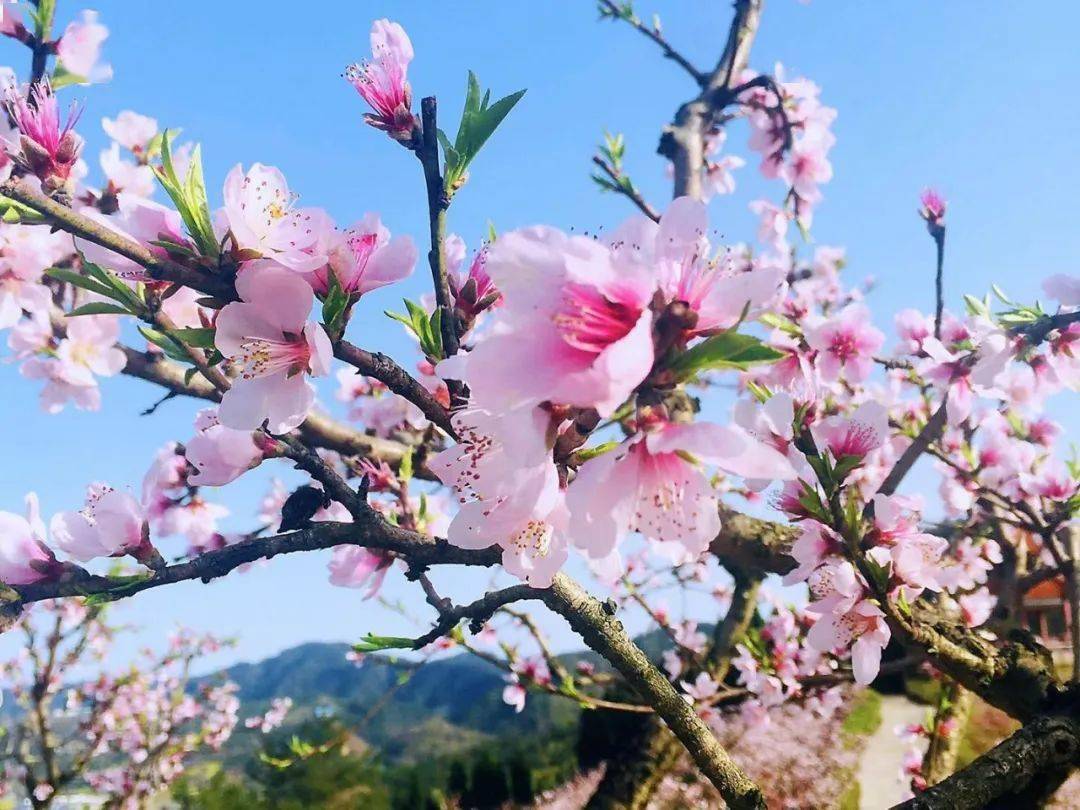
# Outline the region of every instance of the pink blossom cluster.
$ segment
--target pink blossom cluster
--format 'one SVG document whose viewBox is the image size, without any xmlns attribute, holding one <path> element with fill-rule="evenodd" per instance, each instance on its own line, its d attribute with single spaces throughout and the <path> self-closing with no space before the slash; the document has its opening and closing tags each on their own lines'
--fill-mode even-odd
<svg viewBox="0 0 1080 810">
<path fill-rule="evenodd" d="M 615 559 L 626 536 L 638 531 L 674 557 L 695 558 L 719 531 L 716 496 L 703 468 L 710 466 L 753 478 L 792 478 L 789 461 L 736 426 L 672 421 L 666 409 L 638 402 L 633 432 L 617 446 L 582 463 L 569 483 L 552 452 L 560 431 L 584 413 L 608 418 L 640 389 L 664 379 L 666 358 L 705 336 L 735 325 L 743 315 L 760 313 L 778 296 L 784 280 L 775 270 L 736 272 L 722 256 L 714 257 L 705 236 L 707 225 L 704 205 L 685 198 L 676 200 L 657 224 L 643 217 L 632 219 L 603 242 L 539 227 L 504 234 L 486 250 L 485 269 L 502 298 L 469 351 L 441 363 L 437 370 L 444 377 L 466 381 L 470 390 L 470 409 L 453 417 L 461 443 L 431 460 L 429 467 L 457 492 L 462 507 L 450 525 L 448 540 L 465 548 L 504 547 L 503 566 L 535 585 L 548 585 L 574 544 L 594 560 Z"/>
<path fill-rule="evenodd" d="M 738 673 L 738 681 L 752 693 L 753 697 L 743 702 L 740 707 L 744 721 L 751 724 L 768 723 L 772 714 L 771 710 L 789 700 L 798 699 L 811 711 L 824 716 L 833 712 L 842 701 L 840 686 L 814 689 L 805 687 L 802 680 L 817 675 L 830 675 L 835 671 L 836 661 L 809 642 L 808 636 L 817 620 L 817 615 L 783 603 L 773 598 L 771 614 L 760 629 L 751 631 L 744 642 L 737 645 L 738 654 L 731 662 Z"/>
<path fill-rule="evenodd" d="M 26 726 L 21 735 L 44 734 L 40 744 L 48 747 L 48 755 L 72 757 L 76 775 L 119 807 L 136 808 L 183 773 L 192 754 L 203 748 L 217 749 L 228 739 L 237 722 L 238 703 L 235 683 L 209 684 L 196 690 L 188 687 L 192 663 L 218 651 L 226 643 L 215 637 L 181 629 L 171 636 L 163 653 L 143 649 L 138 662 L 115 673 L 102 671 L 73 685 L 65 684 L 67 673 L 89 665 L 99 668 L 110 650 L 116 630 L 105 622 L 99 608 L 89 608 L 75 601 L 41 603 L 25 611 L 18 621 L 27 632 L 27 644 L 18 655 L 0 665 L 0 678 L 22 712 L 37 714 L 36 704 L 40 704 L 43 719 L 32 721 L 47 727 Z M 30 775 L 36 799 L 43 800 L 65 786 L 50 782 L 48 772 Z M 28 776 L 14 760 L 4 761 L 5 781 L 25 782 Z M 54 747 L 60 738 L 48 730 L 55 723 L 68 725 L 63 750 Z M 46 626 L 50 632 L 34 632 Z"/>
</svg>

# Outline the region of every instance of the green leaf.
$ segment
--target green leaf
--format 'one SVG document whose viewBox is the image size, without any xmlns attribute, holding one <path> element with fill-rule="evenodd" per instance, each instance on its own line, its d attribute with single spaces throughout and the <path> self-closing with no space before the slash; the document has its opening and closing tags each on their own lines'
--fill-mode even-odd
<svg viewBox="0 0 1080 810">
<path fill-rule="evenodd" d="M 165 333 L 143 326 L 137 326 L 138 330 L 147 340 L 160 348 L 169 358 L 179 362 L 190 363 L 190 358 L 180 343 Z"/>
<path fill-rule="evenodd" d="M 444 150 L 446 161 L 444 184 L 446 192 L 451 194 L 458 188 L 469 166 L 481 149 L 526 91 L 522 90 L 505 97 L 489 105 L 490 90 L 482 93 L 476 74 L 470 71 L 463 111 L 456 138 L 452 147 L 444 133 L 439 138 Z"/>
<path fill-rule="evenodd" d="M 692 347 L 676 358 L 669 366 L 679 379 L 686 379 L 702 371 L 718 368 L 734 368 L 744 370 L 756 365 L 775 362 L 785 357 L 784 353 L 768 346 L 755 337 L 734 332 L 724 332 L 708 338 Z"/>
<path fill-rule="evenodd" d="M 115 298 L 111 287 L 89 277 L 72 270 L 64 268 L 49 268 L 44 272 L 47 276 L 106 297 Z"/>
<path fill-rule="evenodd" d="M 215 346 L 215 329 L 206 327 L 204 328 L 179 328 L 172 331 L 172 336 L 189 346 L 202 349 L 213 349 Z"/>
<path fill-rule="evenodd" d="M 412 649 L 413 643 L 413 639 L 402 637 L 388 637 L 378 636 L 368 633 L 361 641 L 353 645 L 353 649 L 357 652 L 364 653 L 374 652 L 386 649 Z"/>
<path fill-rule="evenodd" d="M 104 302 L 91 302 L 78 307 L 67 313 L 67 317 L 75 317 L 87 315 L 124 315 L 133 314 L 127 309 L 121 306 Z"/>
<path fill-rule="evenodd" d="M 614 449 L 619 446 L 620 442 L 614 441 L 608 441 L 596 446 L 581 448 L 575 451 L 573 455 L 574 461 L 582 463 L 591 459 L 597 457 Z"/>
<path fill-rule="evenodd" d="M 85 85 L 91 83 L 88 77 L 69 71 L 63 64 L 58 62 L 51 75 L 49 80 L 51 85 L 54 90 L 58 90 L 64 87 L 72 85 Z"/>
<path fill-rule="evenodd" d="M 202 170 L 200 146 L 194 149 L 186 178 L 181 182 L 172 159 L 171 149 L 177 130 L 166 130 L 161 141 L 161 152 L 162 166 L 154 169 L 159 181 L 175 205 L 190 235 L 204 256 L 217 257 L 220 251 L 212 226 Z"/>
<path fill-rule="evenodd" d="M 407 449 L 402 456 L 399 468 L 398 473 L 402 481 L 408 482 L 412 478 L 414 466 L 413 463 L 413 453 L 411 449 Z"/>
</svg>

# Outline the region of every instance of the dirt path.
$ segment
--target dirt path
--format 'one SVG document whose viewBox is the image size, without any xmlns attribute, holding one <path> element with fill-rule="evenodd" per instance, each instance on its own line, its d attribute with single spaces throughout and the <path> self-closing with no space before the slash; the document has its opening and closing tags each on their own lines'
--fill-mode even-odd
<svg viewBox="0 0 1080 810">
<path fill-rule="evenodd" d="M 895 734 L 896 726 L 922 722 L 927 708 L 898 695 L 886 695 L 882 697 L 881 708 L 882 721 L 880 727 L 866 741 L 858 772 L 860 788 L 860 810 L 884 810 L 901 802 L 902 788 L 899 778 L 900 763 L 907 744 Z"/>
</svg>

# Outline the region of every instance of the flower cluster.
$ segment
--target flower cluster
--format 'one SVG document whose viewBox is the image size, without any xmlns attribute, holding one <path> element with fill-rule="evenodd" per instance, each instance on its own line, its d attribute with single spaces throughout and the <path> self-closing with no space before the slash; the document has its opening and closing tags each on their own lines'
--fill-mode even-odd
<svg viewBox="0 0 1080 810">
<path fill-rule="evenodd" d="M 538 227 L 504 234 L 485 251 L 484 270 L 501 294 L 500 304 L 469 351 L 441 363 L 439 374 L 469 383 L 471 409 L 454 417 L 461 443 L 433 459 L 430 468 L 457 491 L 463 506 L 451 524 L 448 537 L 453 544 L 476 549 L 497 543 L 504 548 L 504 567 L 535 584 L 547 585 L 573 543 L 596 561 L 613 556 L 630 533 L 639 532 L 677 558 L 699 556 L 719 529 L 716 495 L 703 468 L 707 465 L 750 478 L 791 478 L 794 474 L 786 458 L 736 426 L 674 421 L 670 407 L 648 391 L 671 391 L 676 376 L 667 366 L 701 337 L 718 333 L 763 310 L 779 293 L 783 278 L 773 270 L 737 272 L 723 256 L 713 257 L 706 236 L 705 206 L 686 198 L 676 200 L 658 224 L 641 217 L 630 221 L 604 243 Z M 569 486 L 560 452 L 566 431 L 590 431 L 598 421 L 637 401 L 629 437 L 579 465 Z"/>
</svg>

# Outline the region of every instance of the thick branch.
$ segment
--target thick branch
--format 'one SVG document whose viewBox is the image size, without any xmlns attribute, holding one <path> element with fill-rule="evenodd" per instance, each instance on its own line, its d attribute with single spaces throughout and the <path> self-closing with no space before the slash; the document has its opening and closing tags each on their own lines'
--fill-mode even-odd
<svg viewBox="0 0 1080 810">
<path fill-rule="evenodd" d="M 452 436 L 456 435 L 450 422 L 449 413 L 424 386 L 386 355 L 379 353 L 371 353 L 343 340 L 335 346 L 335 357 L 355 367 L 363 374 L 383 382 L 392 391 L 420 408 L 426 418 Z"/>
<path fill-rule="evenodd" d="M 321 414 L 311 413 L 298 430 L 303 438 L 315 446 L 347 455 L 357 455 L 385 461 L 396 466 L 406 453 L 412 452 L 412 448 L 402 443 L 368 435 Z M 157 354 L 140 352 L 129 347 L 120 346 L 126 357 L 126 364 L 122 373 L 154 383 L 174 393 L 215 402 L 220 401 L 220 395 L 211 385 L 199 376 L 185 382 L 186 368 L 170 361 Z"/>
<path fill-rule="evenodd" d="M 996 747 L 977 759 L 967 767 L 899 807 L 911 810 L 964 810 L 989 807 L 1012 808 L 1036 806 L 1030 802 L 1034 797 L 1028 792 L 1041 776 L 1052 770 L 1063 771 L 1080 764 L 1080 724 L 1072 718 L 1043 716 L 1033 720 Z"/>
<path fill-rule="evenodd" d="M 760 790 L 736 765 L 695 711 L 627 635 L 621 623 L 607 612 L 599 601 L 589 595 L 575 581 L 560 573 L 549 590 L 544 591 L 541 598 L 549 608 L 563 616 L 588 645 L 606 658 L 656 711 L 687 749 L 697 765 L 718 790 L 731 808 L 765 808 L 765 803 Z"/>
<path fill-rule="evenodd" d="M 248 539 L 222 549 L 207 552 L 189 561 L 166 566 L 145 579 L 118 586 L 117 581 L 109 577 L 93 576 L 13 587 L 24 604 L 61 597 L 110 594 L 117 598 L 129 596 L 153 588 L 190 580 L 210 581 L 226 575 L 242 565 L 281 554 L 330 548 L 337 545 L 350 544 L 396 553 L 417 566 L 452 564 L 491 566 L 499 562 L 500 554 L 497 549 L 475 551 L 458 548 L 445 541 L 406 531 L 388 523 L 371 508 L 364 506 L 363 520 L 355 523 L 317 523 L 306 529 L 265 537 Z"/>
<path fill-rule="evenodd" d="M 187 267 L 169 259 L 156 255 L 140 244 L 124 237 L 112 230 L 47 197 L 28 183 L 18 178 L 13 178 L 0 185 L 0 194 L 20 202 L 36 211 L 51 221 L 56 227 L 113 251 L 145 267 L 150 275 L 155 279 L 177 283 L 226 301 L 236 300 L 236 295 L 231 283 L 221 277 Z"/>
</svg>

